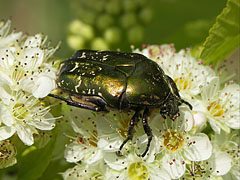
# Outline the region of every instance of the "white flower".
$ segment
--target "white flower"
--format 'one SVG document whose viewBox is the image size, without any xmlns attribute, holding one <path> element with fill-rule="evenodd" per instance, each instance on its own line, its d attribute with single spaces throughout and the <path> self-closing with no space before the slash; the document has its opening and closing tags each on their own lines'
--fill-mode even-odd
<svg viewBox="0 0 240 180">
<path fill-rule="evenodd" d="M 157 152 L 158 156 L 157 158 L 161 160 L 161 165 L 167 170 L 170 175 L 172 179 L 177 179 L 184 175 L 186 168 L 186 163 L 189 161 L 196 161 L 194 162 L 202 161 L 207 159 L 211 156 L 212 152 L 212 146 L 207 135 L 202 133 L 198 133 L 192 135 L 190 131 L 193 125 L 193 118 L 191 112 L 188 111 L 188 108 L 184 107 L 180 107 L 180 117 L 175 120 L 174 123 L 171 119 L 163 120 L 160 116 L 156 116 L 151 123 L 151 127 L 153 127 L 153 133 L 157 136 L 161 147 L 159 152 Z"/>
<path fill-rule="evenodd" d="M 77 134 L 77 137 L 72 137 L 71 143 L 67 146 L 67 147 L 64 154 L 65 157 L 68 162 L 79 162 L 79 161 L 83 162 L 87 164 L 92 164 L 96 163 L 103 158 L 102 152 L 101 148 L 98 147 L 98 133 L 96 125 L 96 121 L 97 121 L 96 117 L 91 111 L 72 107 L 68 118 L 69 119 L 74 130 Z"/>
<path fill-rule="evenodd" d="M 8 167 L 13 165 L 17 163 L 16 155 L 17 153 L 16 154 L 16 149 L 14 145 L 12 144 L 10 140 L 3 140 L 5 141 L 0 141 L 0 169 Z"/>
<path fill-rule="evenodd" d="M 142 54 L 147 57 L 157 62 L 158 62 L 161 57 L 162 62 L 163 61 L 167 61 L 175 55 L 176 51 L 174 47 L 174 44 L 165 44 L 161 45 L 153 45 L 143 46 L 143 48 L 141 52 L 139 49 L 133 50 L 134 53 L 138 53 Z"/>
<path fill-rule="evenodd" d="M 212 128 L 215 132 L 220 133 L 221 129 L 228 133 L 230 132 L 230 128 L 235 129 L 239 129 L 240 127 L 240 107 L 239 109 L 240 103 L 240 88 L 238 84 L 229 84 L 225 86 L 222 90 L 220 90 L 219 85 L 219 79 L 217 78 L 213 78 L 208 84 L 208 85 L 204 87 L 201 95 L 203 100 L 199 100 L 196 104 L 193 104 L 193 110 L 197 111 L 198 112 L 203 113 L 209 122 Z"/>
<path fill-rule="evenodd" d="M 182 178 L 180 179 L 182 180 L 186 179 L 205 180 L 214 180 L 223 179 L 220 177 L 224 175 L 230 170 L 231 166 L 231 158 L 228 154 L 224 152 L 218 151 L 219 152 L 214 152 L 211 157 L 207 160 L 203 161 L 199 161 L 197 162 L 191 161 L 186 163 L 186 172 Z"/>
<path fill-rule="evenodd" d="M 19 41 L 21 41 L 24 36 L 23 37 L 22 32 L 14 33 L 9 33 L 11 24 L 11 21 L 9 20 L 5 21 L 7 22 L 1 21 L 0 22 L 0 49 L 2 48 L 9 47 L 13 45 Z"/>
<path fill-rule="evenodd" d="M 27 37 L 25 41 L 20 42 L 11 47 L 7 46 L 1 49 L 0 50 L 0 73 L 8 77 L 11 82 L 11 89 L 17 91 L 21 89 L 29 92 L 33 94 L 37 98 L 42 98 L 49 94 L 55 87 L 56 73 L 56 69 L 51 66 L 53 65 L 46 63 L 50 56 L 51 57 L 58 47 L 54 48 L 48 48 L 45 44 L 47 38 L 39 34 Z"/>
<path fill-rule="evenodd" d="M 169 174 L 168 173 L 164 168 L 160 168 L 157 163 L 156 161 L 152 162 L 146 161 L 140 157 L 136 154 L 133 147 L 130 149 L 130 153 L 126 156 L 120 157 L 115 154 L 117 153 L 111 152 L 106 152 L 104 160 L 111 169 L 110 171 L 116 171 L 114 172 L 120 176 L 116 179 L 125 180 L 138 180 L 142 179 L 161 180 L 169 180 L 171 179 Z"/>
<path fill-rule="evenodd" d="M 39 100 L 35 98 L 30 94 L 24 91 L 14 92 L 13 91 L 7 92 L 2 89 L 0 94 L 6 94 L 9 99 L 6 100 L 7 104 L 3 103 L 0 103 L 0 120 L 2 123 L 0 127 L 0 140 L 4 140 L 9 138 L 15 133 L 17 133 L 19 138 L 21 139 L 24 144 L 29 145 L 33 145 L 33 134 L 38 133 L 37 129 L 44 130 L 51 130 L 55 125 L 55 120 L 49 112 L 51 107 L 44 107 Z"/>
<path fill-rule="evenodd" d="M 105 165 L 101 162 L 98 164 L 93 166 L 89 165 L 86 164 L 81 162 L 81 164 L 78 164 L 72 168 L 69 169 L 63 173 L 61 173 L 64 180 L 80 180 L 78 179 L 85 180 L 97 179 L 102 180 L 114 180 L 114 178 L 111 179 L 107 177 L 110 175 L 106 172 L 107 166 Z"/>
<path fill-rule="evenodd" d="M 214 148 L 218 151 L 222 151 L 228 155 L 231 159 L 231 168 L 229 172 L 222 177 L 226 180 L 230 179 L 235 180 L 236 180 L 240 179 L 240 170 L 239 172 L 240 166 L 240 135 L 238 130 L 236 130 L 229 134 L 228 134 L 222 131 L 221 132 L 220 134 L 215 134 L 213 137 L 213 142 Z M 223 164 L 225 168 L 223 169 L 227 169 L 227 165 L 226 162 L 227 162 L 226 160 L 224 164 Z"/>
<path fill-rule="evenodd" d="M 100 137 L 98 145 L 101 148 L 105 151 L 110 152 L 114 152 L 118 151 L 120 146 L 127 137 L 128 134 L 129 122 L 133 115 L 133 113 L 131 112 L 126 113 L 115 111 L 111 111 L 111 112 L 101 115 L 100 115 L 96 117 L 101 123 L 97 124 L 98 126 L 99 137 Z M 130 145 L 128 144 L 132 141 L 129 141 L 129 143 L 125 144 L 124 148 L 122 149 L 121 153 L 124 154 L 128 151 Z M 140 128 L 136 127 L 135 127 L 137 134 L 141 133 L 139 132 Z M 134 140 L 136 136 L 138 136 L 136 133 L 133 138 Z"/>
</svg>

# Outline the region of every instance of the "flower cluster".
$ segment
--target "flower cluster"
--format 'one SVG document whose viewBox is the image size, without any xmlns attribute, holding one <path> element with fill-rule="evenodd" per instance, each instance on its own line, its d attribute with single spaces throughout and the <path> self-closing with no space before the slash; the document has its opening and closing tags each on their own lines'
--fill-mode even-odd
<svg viewBox="0 0 240 180">
<path fill-rule="evenodd" d="M 10 153 L 2 149 L 6 146 L 11 146 L 11 142 L 7 140 L 16 133 L 23 143 L 27 145 L 31 145 L 34 143 L 33 134 L 38 134 L 38 130 L 51 130 L 55 125 L 55 118 L 49 113 L 50 107 L 45 105 L 37 98 L 42 98 L 46 96 L 55 88 L 56 70 L 47 60 L 53 55 L 57 48 L 49 48 L 46 44 L 47 38 L 40 34 L 36 34 L 35 36 L 27 36 L 20 32 L 10 32 L 11 21 L 0 21 L 0 138 L 1 146 L 0 154 L 1 158 L 6 156 Z M 1 164 L 0 168 L 6 166 Z M 8 161 L 14 158 L 7 158 Z M 12 150 L 10 154 L 15 154 Z M 13 162 L 17 161 L 15 158 Z M 8 162 L 6 163 L 10 164 L 12 163 Z"/>
<path fill-rule="evenodd" d="M 153 134 L 153 138 L 147 155 L 143 157 L 138 155 L 144 152 L 148 142 L 148 139 L 140 122 L 135 128 L 135 134 L 133 140 L 127 143 L 121 151 L 122 156 L 118 156 L 116 153 L 123 141 L 127 138 L 129 122 L 134 112 L 125 112 L 112 111 L 106 114 L 93 113 L 91 111 L 68 107 L 70 110 L 66 117 L 70 120 L 71 124 L 76 136 L 71 138 L 70 142 L 67 146 L 65 152 L 65 158 L 68 162 L 77 163 L 75 167 L 68 170 L 62 174 L 64 179 L 76 179 L 137 180 L 143 179 L 160 180 L 180 179 L 184 180 L 189 179 L 230 179 L 228 178 L 239 179 L 240 175 L 238 170 L 239 166 L 239 131 L 232 129 L 240 129 L 240 124 L 239 120 L 240 114 L 239 103 L 240 89 L 239 85 L 232 82 L 222 85 L 216 72 L 209 66 L 204 65 L 202 61 L 192 56 L 190 50 L 183 50 L 176 52 L 175 48 L 171 45 L 154 46 L 146 46 L 141 50 L 134 50 L 134 52 L 142 54 L 159 64 L 167 75 L 171 77 L 177 85 L 180 94 L 182 98 L 194 106 L 192 112 L 187 105 L 180 105 L 180 116 L 174 121 L 168 118 L 164 120 L 158 112 L 152 112 L 151 118 L 149 122 Z M 226 138 L 223 145 L 222 136 Z"/>
</svg>

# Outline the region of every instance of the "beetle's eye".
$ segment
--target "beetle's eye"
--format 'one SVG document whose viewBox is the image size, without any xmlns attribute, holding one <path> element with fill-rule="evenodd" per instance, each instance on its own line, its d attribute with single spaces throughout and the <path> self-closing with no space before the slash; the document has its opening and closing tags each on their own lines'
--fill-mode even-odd
<svg viewBox="0 0 240 180">
<path fill-rule="evenodd" d="M 168 111 L 166 110 L 168 109 L 164 106 L 165 107 L 162 107 L 161 111 L 164 112 Z"/>
</svg>

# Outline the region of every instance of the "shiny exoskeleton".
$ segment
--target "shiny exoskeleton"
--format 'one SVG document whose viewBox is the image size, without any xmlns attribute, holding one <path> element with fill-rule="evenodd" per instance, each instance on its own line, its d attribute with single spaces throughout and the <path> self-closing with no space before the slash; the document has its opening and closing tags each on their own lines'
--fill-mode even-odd
<svg viewBox="0 0 240 180">
<path fill-rule="evenodd" d="M 166 75 L 159 65 L 146 57 L 136 53 L 125 53 L 114 51 L 79 50 L 69 59 L 64 61 L 60 64 L 60 68 L 57 81 L 57 85 L 60 89 L 69 94 L 69 99 L 64 98 L 50 93 L 49 96 L 60 99 L 66 102 L 70 105 L 99 112 L 107 112 L 112 109 L 123 110 L 134 110 L 135 112 L 129 123 L 128 136 L 121 145 L 119 150 L 116 154 L 120 155 L 121 150 L 126 143 L 133 138 L 133 129 L 138 121 L 140 113 L 143 111 L 142 122 L 144 130 L 148 137 L 148 142 L 146 150 L 141 157 L 145 156 L 149 149 L 152 138 L 152 133 L 148 123 L 151 108 L 159 108 L 162 117 L 166 119 L 166 115 L 174 121 L 179 115 L 179 106 L 183 103 L 187 104 L 192 110 L 192 106 L 181 98 L 175 83 L 170 77 Z"/>
</svg>

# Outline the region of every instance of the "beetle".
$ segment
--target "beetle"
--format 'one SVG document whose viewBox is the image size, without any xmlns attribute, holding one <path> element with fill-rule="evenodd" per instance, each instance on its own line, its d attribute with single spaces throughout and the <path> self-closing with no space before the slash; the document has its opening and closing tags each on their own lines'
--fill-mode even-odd
<svg viewBox="0 0 240 180">
<path fill-rule="evenodd" d="M 148 137 L 148 141 L 147 146 L 144 152 L 141 156 L 144 157 L 149 149 L 152 138 L 152 134 L 151 129 L 148 124 L 148 120 L 150 117 L 150 109 L 159 108 L 161 116 L 165 119 L 168 117 L 174 121 L 179 115 L 179 106 L 183 103 L 187 104 L 191 110 L 192 108 L 191 104 L 184 100 L 180 97 L 178 88 L 172 78 L 165 74 L 159 65 L 155 62 L 140 54 L 134 53 L 126 53 L 115 51 L 79 50 L 69 59 L 62 62 L 60 65 L 57 81 L 57 86 L 69 95 L 69 99 L 57 95 L 49 94 L 49 96 L 65 101 L 68 105 L 91 110 L 98 112 L 108 112 L 112 109 L 116 109 L 120 111 L 128 110 L 132 110 L 135 112 L 130 120 L 129 125 L 127 138 L 123 141 L 116 155 L 121 155 L 121 151 L 125 144 L 133 138 L 134 127 L 138 121 L 138 119 L 142 113 L 142 122 L 144 130 Z"/>
</svg>

